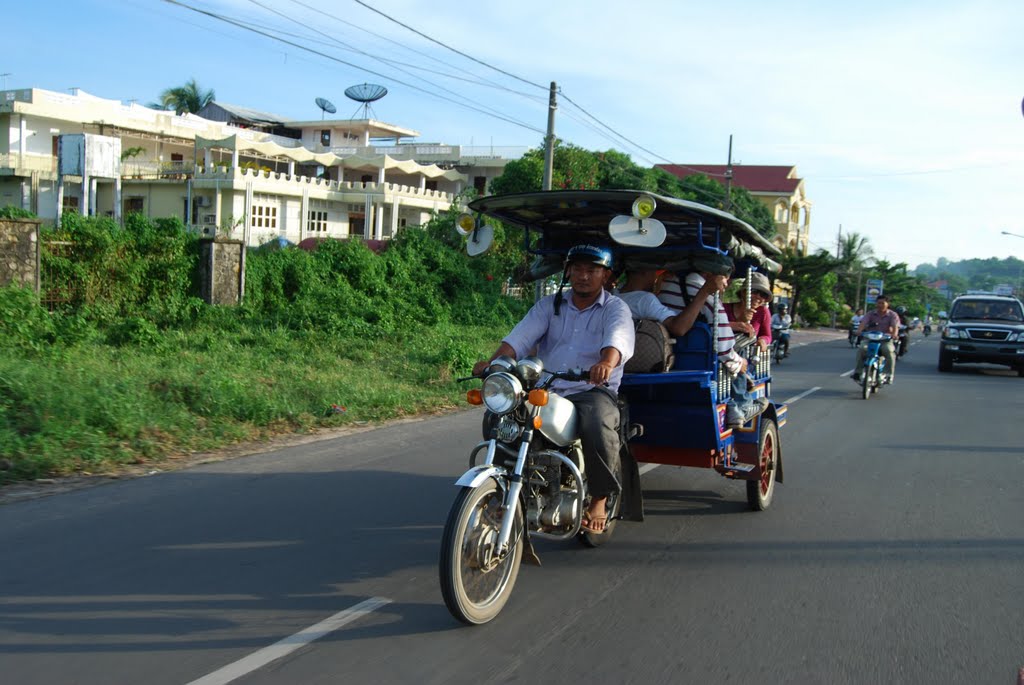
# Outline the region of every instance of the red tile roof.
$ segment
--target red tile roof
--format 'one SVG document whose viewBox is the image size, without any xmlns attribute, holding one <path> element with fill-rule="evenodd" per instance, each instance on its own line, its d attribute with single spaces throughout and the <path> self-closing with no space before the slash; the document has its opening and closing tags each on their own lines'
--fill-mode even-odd
<svg viewBox="0 0 1024 685">
<path fill-rule="evenodd" d="M 733 165 L 733 184 L 754 192 L 772 192 L 791 193 L 795 191 L 802 179 L 796 177 L 796 166 Z M 659 164 L 655 166 L 682 179 L 697 174 L 703 174 L 723 183 L 726 165 L 696 164 Z"/>
</svg>

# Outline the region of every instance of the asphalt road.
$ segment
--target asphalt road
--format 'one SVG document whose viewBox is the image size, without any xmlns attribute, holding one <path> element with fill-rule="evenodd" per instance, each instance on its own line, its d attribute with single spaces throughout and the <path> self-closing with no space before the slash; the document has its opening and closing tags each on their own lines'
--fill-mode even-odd
<svg viewBox="0 0 1024 685">
<path fill-rule="evenodd" d="M 768 512 L 748 512 L 742 485 L 703 470 L 657 467 L 644 474 L 647 522 L 620 525 L 611 543 L 596 551 L 571 543 L 538 542 L 543 568 L 524 566 L 511 600 L 497 620 L 483 627 L 463 627 L 448 616 L 437 581 L 438 539 L 470 446 L 479 438 L 479 412 L 467 411 L 229 461 L 0 506 L 0 684 L 222 684 L 610 682 L 639 683 L 914 683 L 1015 684 L 1024 661 L 1024 454 L 1021 447 L 1024 380 L 998 367 L 958 367 L 951 375 L 936 372 L 937 337 L 919 341 L 898 366 L 896 382 L 865 402 L 847 377 L 854 355 L 843 339 L 798 346 L 776 371 L 775 399 L 795 398 L 782 437 L 786 478 Z"/>
</svg>

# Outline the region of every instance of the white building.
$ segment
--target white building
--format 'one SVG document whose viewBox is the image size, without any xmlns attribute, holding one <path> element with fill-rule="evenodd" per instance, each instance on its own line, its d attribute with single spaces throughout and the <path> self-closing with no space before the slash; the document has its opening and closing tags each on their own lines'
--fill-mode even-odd
<svg viewBox="0 0 1024 685">
<path fill-rule="evenodd" d="M 67 94 L 32 88 L 0 91 L 0 206 L 15 205 L 51 221 L 67 210 L 120 219 L 130 211 L 153 217 L 175 216 L 207 234 L 230 235 L 254 246 L 282 236 L 296 243 L 308 237 L 388 239 L 404 226 L 422 224 L 433 212 L 448 209 L 467 186 L 484 192 L 488 183 L 500 174 L 509 157 L 450 145 L 409 143 L 419 132 L 370 119 L 296 121 L 222 103 L 211 103 L 200 116 L 168 112 L 96 97 L 80 91 Z M 64 175 L 62 193 L 58 193 L 58 152 L 62 135 L 87 134 L 120 140 L 117 178 Z M 526 149 L 502 149 L 502 154 L 521 155 Z"/>
</svg>

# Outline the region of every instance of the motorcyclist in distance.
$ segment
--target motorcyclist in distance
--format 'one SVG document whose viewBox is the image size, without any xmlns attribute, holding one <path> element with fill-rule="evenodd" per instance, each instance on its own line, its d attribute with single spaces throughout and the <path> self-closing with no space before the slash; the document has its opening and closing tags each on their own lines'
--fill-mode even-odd
<svg viewBox="0 0 1024 685">
<path fill-rule="evenodd" d="M 876 309 L 867 313 L 862 320 L 856 335 L 860 336 L 864 331 L 880 331 L 889 335 L 891 339 L 881 344 L 881 352 L 886 362 L 887 375 L 883 382 L 891 383 L 894 375 L 895 365 L 895 353 L 894 342 L 898 340 L 899 328 L 899 317 L 897 313 L 889 308 L 889 301 L 887 296 L 879 295 L 875 303 Z M 858 347 L 855 370 L 851 378 L 856 382 L 860 383 L 860 376 L 867 350 L 867 342 L 862 342 Z"/>
<path fill-rule="evenodd" d="M 901 328 L 900 328 L 898 337 L 899 347 L 897 351 L 898 356 L 901 357 L 906 353 L 909 347 L 909 343 L 910 323 L 908 319 L 906 306 L 896 306 L 895 310 L 899 318 Z"/>
<path fill-rule="evenodd" d="M 776 312 L 772 317 L 771 322 L 772 334 L 773 338 L 779 338 L 783 347 L 783 357 L 789 357 L 789 330 L 792 325 L 792 318 L 788 312 L 788 306 L 785 304 L 780 304 L 777 308 Z"/>
</svg>

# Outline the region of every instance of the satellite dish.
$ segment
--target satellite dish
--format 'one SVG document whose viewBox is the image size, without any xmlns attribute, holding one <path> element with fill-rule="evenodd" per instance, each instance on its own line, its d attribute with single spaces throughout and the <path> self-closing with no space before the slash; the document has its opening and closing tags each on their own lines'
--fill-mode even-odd
<svg viewBox="0 0 1024 685">
<path fill-rule="evenodd" d="M 347 88 L 343 93 L 349 98 L 362 104 L 363 119 L 368 118 L 367 113 L 372 111 L 370 104 L 384 97 L 388 92 L 387 88 L 381 85 L 364 83 Z"/>
<path fill-rule="evenodd" d="M 609 234 L 612 239 L 619 244 L 646 247 L 656 247 L 662 245 L 666 239 L 667 233 L 665 226 L 661 221 L 652 218 L 638 219 L 632 216 L 618 215 L 609 222 Z"/>
<path fill-rule="evenodd" d="M 466 248 L 468 256 L 477 256 L 487 251 L 493 242 L 494 236 L 493 227 L 485 224 L 474 230 L 467 241 Z"/>
<path fill-rule="evenodd" d="M 315 98 L 315 102 L 322 111 L 322 120 L 324 116 L 324 113 L 328 113 L 335 114 L 337 110 L 335 106 L 331 102 L 326 99 L 321 97 Z"/>
</svg>

